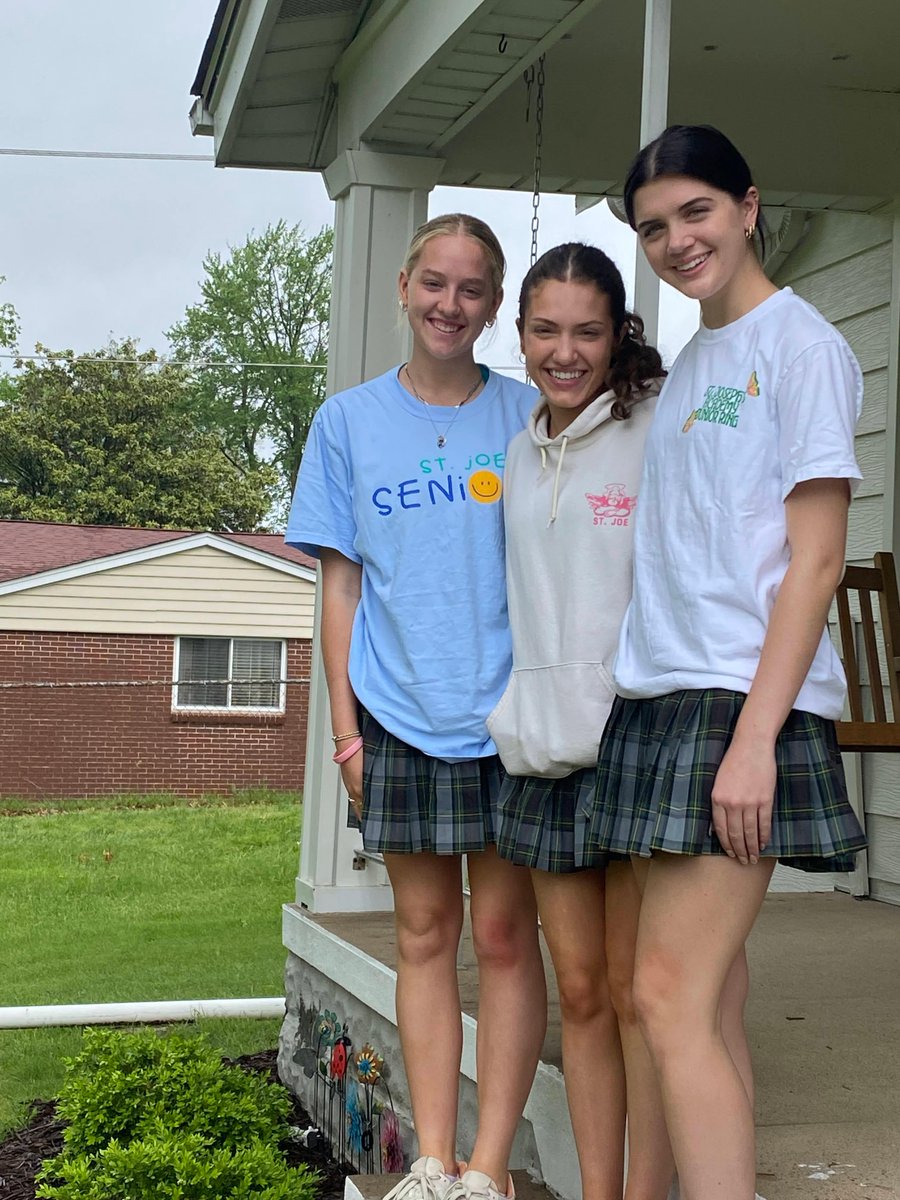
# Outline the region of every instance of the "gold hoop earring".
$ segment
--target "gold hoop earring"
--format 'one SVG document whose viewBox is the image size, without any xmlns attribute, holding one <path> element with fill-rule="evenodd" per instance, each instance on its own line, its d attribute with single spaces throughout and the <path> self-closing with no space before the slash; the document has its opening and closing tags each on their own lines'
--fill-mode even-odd
<svg viewBox="0 0 900 1200">
<path fill-rule="evenodd" d="M 755 224 L 751 224 L 751 226 L 745 230 L 745 236 L 747 241 L 751 241 L 755 234 L 756 228 Z"/>
</svg>

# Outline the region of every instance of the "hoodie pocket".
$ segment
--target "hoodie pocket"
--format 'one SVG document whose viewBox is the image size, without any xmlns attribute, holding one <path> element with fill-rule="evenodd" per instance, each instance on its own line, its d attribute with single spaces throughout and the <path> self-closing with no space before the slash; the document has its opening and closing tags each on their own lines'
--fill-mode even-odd
<svg viewBox="0 0 900 1200">
<path fill-rule="evenodd" d="M 607 720 L 615 693 L 611 677 L 601 663 L 571 663 L 514 671 L 506 690 L 487 720 L 487 725 L 505 768 L 510 774 L 561 778 L 579 769 L 595 765 L 601 736 Z"/>
</svg>

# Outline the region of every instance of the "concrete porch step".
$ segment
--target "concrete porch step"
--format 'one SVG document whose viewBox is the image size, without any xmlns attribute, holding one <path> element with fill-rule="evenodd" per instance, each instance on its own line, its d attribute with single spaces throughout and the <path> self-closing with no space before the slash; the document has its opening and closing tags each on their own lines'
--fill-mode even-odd
<svg viewBox="0 0 900 1200">
<path fill-rule="evenodd" d="M 381 1200 L 404 1176 L 400 1174 L 349 1175 L 345 1182 L 344 1200 Z M 511 1175 L 514 1183 L 516 1200 L 555 1200 L 553 1194 L 544 1183 L 535 1181 L 526 1170 L 512 1170 Z"/>
</svg>

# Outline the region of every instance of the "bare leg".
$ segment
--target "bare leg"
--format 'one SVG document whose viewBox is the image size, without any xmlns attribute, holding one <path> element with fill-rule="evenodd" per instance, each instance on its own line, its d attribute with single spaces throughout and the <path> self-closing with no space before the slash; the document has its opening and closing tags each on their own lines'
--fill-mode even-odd
<svg viewBox="0 0 900 1200">
<path fill-rule="evenodd" d="M 609 996 L 604 933 L 604 872 L 598 869 L 558 875 L 542 871 L 531 872 L 543 930 L 552 958 L 559 988 L 562 1023 L 562 1050 L 566 1092 L 581 1172 L 583 1200 L 622 1200 L 624 1165 L 625 1081 L 616 1017 Z"/>
<path fill-rule="evenodd" d="M 650 859 L 635 859 L 629 868 L 624 864 L 614 864 L 607 870 L 607 946 L 611 995 L 618 1014 L 627 1078 L 629 1164 L 625 1200 L 665 1200 L 675 1174 L 656 1072 L 636 1019 L 632 990 L 635 945 L 641 892 L 650 866 Z M 744 1011 L 749 989 L 749 974 L 745 946 L 741 947 L 729 971 L 720 1002 L 721 1034 L 742 1080 L 752 1108 L 754 1104 L 754 1085 L 751 1056 L 744 1025 Z"/>
<path fill-rule="evenodd" d="M 744 944 L 761 905 L 775 863 L 771 858 L 750 866 L 719 856 L 682 857 L 659 853 L 650 863 L 642 902 L 636 956 L 634 993 L 637 1012 L 658 1071 L 670 1137 L 683 1193 L 692 1200 L 753 1200 L 755 1193 L 755 1144 L 753 1116 L 745 1086 L 721 1034 L 720 1002 L 730 968 Z"/>
<path fill-rule="evenodd" d="M 667 1200 L 675 1170 L 656 1071 L 637 1019 L 632 989 L 641 892 L 635 872 L 630 863 L 613 863 L 607 870 L 606 901 L 606 938 L 610 993 L 618 1020 L 627 1084 L 628 1140 L 628 1165 L 625 1200 Z"/>
<path fill-rule="evenodd" d="M 722 993 L 720 1004 L 720 1017 L 722 1036 L 744 1084 L 752 1109 L 755 1101 L 755 1093 L 751 1055 L 744 1023 L 744 1013 L 749 991 L 750 982 L 746 946 L 742 945 L 731 966 Z M 632 860 L 632 869 L 639 896 L 643 891 L 651 859 L 636 859 Z M 609 916 L 609 881 L 620 878 L 617 873 L 608 878 L 607 909 Z M 633 947 L 631 966 L 633 975 Z"/>
<path fill-rule="evenodd" d="M 723 991 L 720 1006 L 720 1016 L 722 1036 L 743 1082 L 752 1110 L 755 1103 L 755 1094 L 751 1054 L 744 1023 L 744 1012 L 750 985 L 746 948 L 742 946 L 730 968 Z"/>
<path fill-rule="evenodd" d="M 410 854 L 385 853 L 384 857 L 394 892 L 398 958 L 396 1004 L 399 1030 L 420 1154 L 431 1156 L 443 1163 L 448 1174 L 456 1173 L 456 1136 L 459 1070 L 462 1042 L 461 1016 L 457 977 L 457 950 L 462 927 L 463 909 L 460 857 L 422 853 Z"/>
<path fill-rule="evenodd" d="M 503 861 L 493 848 L 468 856 L 473 936 L 479 971 L 479 1001 L 477 1047 L 479 1114 L 478 1129 L 469 1167 L 490 1177 L 501 1194 L 506 1192 L 509 1156 L 515 1132 L 531 1088 L 546 1029 L 546 985 L 538 938 L 537 913 L 529 870 Z"/>
</svg>

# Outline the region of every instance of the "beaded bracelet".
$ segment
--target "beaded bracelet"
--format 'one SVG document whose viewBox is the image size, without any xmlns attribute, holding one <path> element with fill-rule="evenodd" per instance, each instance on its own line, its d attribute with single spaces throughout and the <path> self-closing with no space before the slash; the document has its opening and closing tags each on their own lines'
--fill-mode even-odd
<svg viewBox="0 0 900 1200">
<path fill-rule="evenodd" d="M 333 761 L 338 764 L 341 764 L 348 760 L 361 750 L 364 744 L 362 736 L 360 736 L 347 747 L 333 755 Z"/>
</svg>

